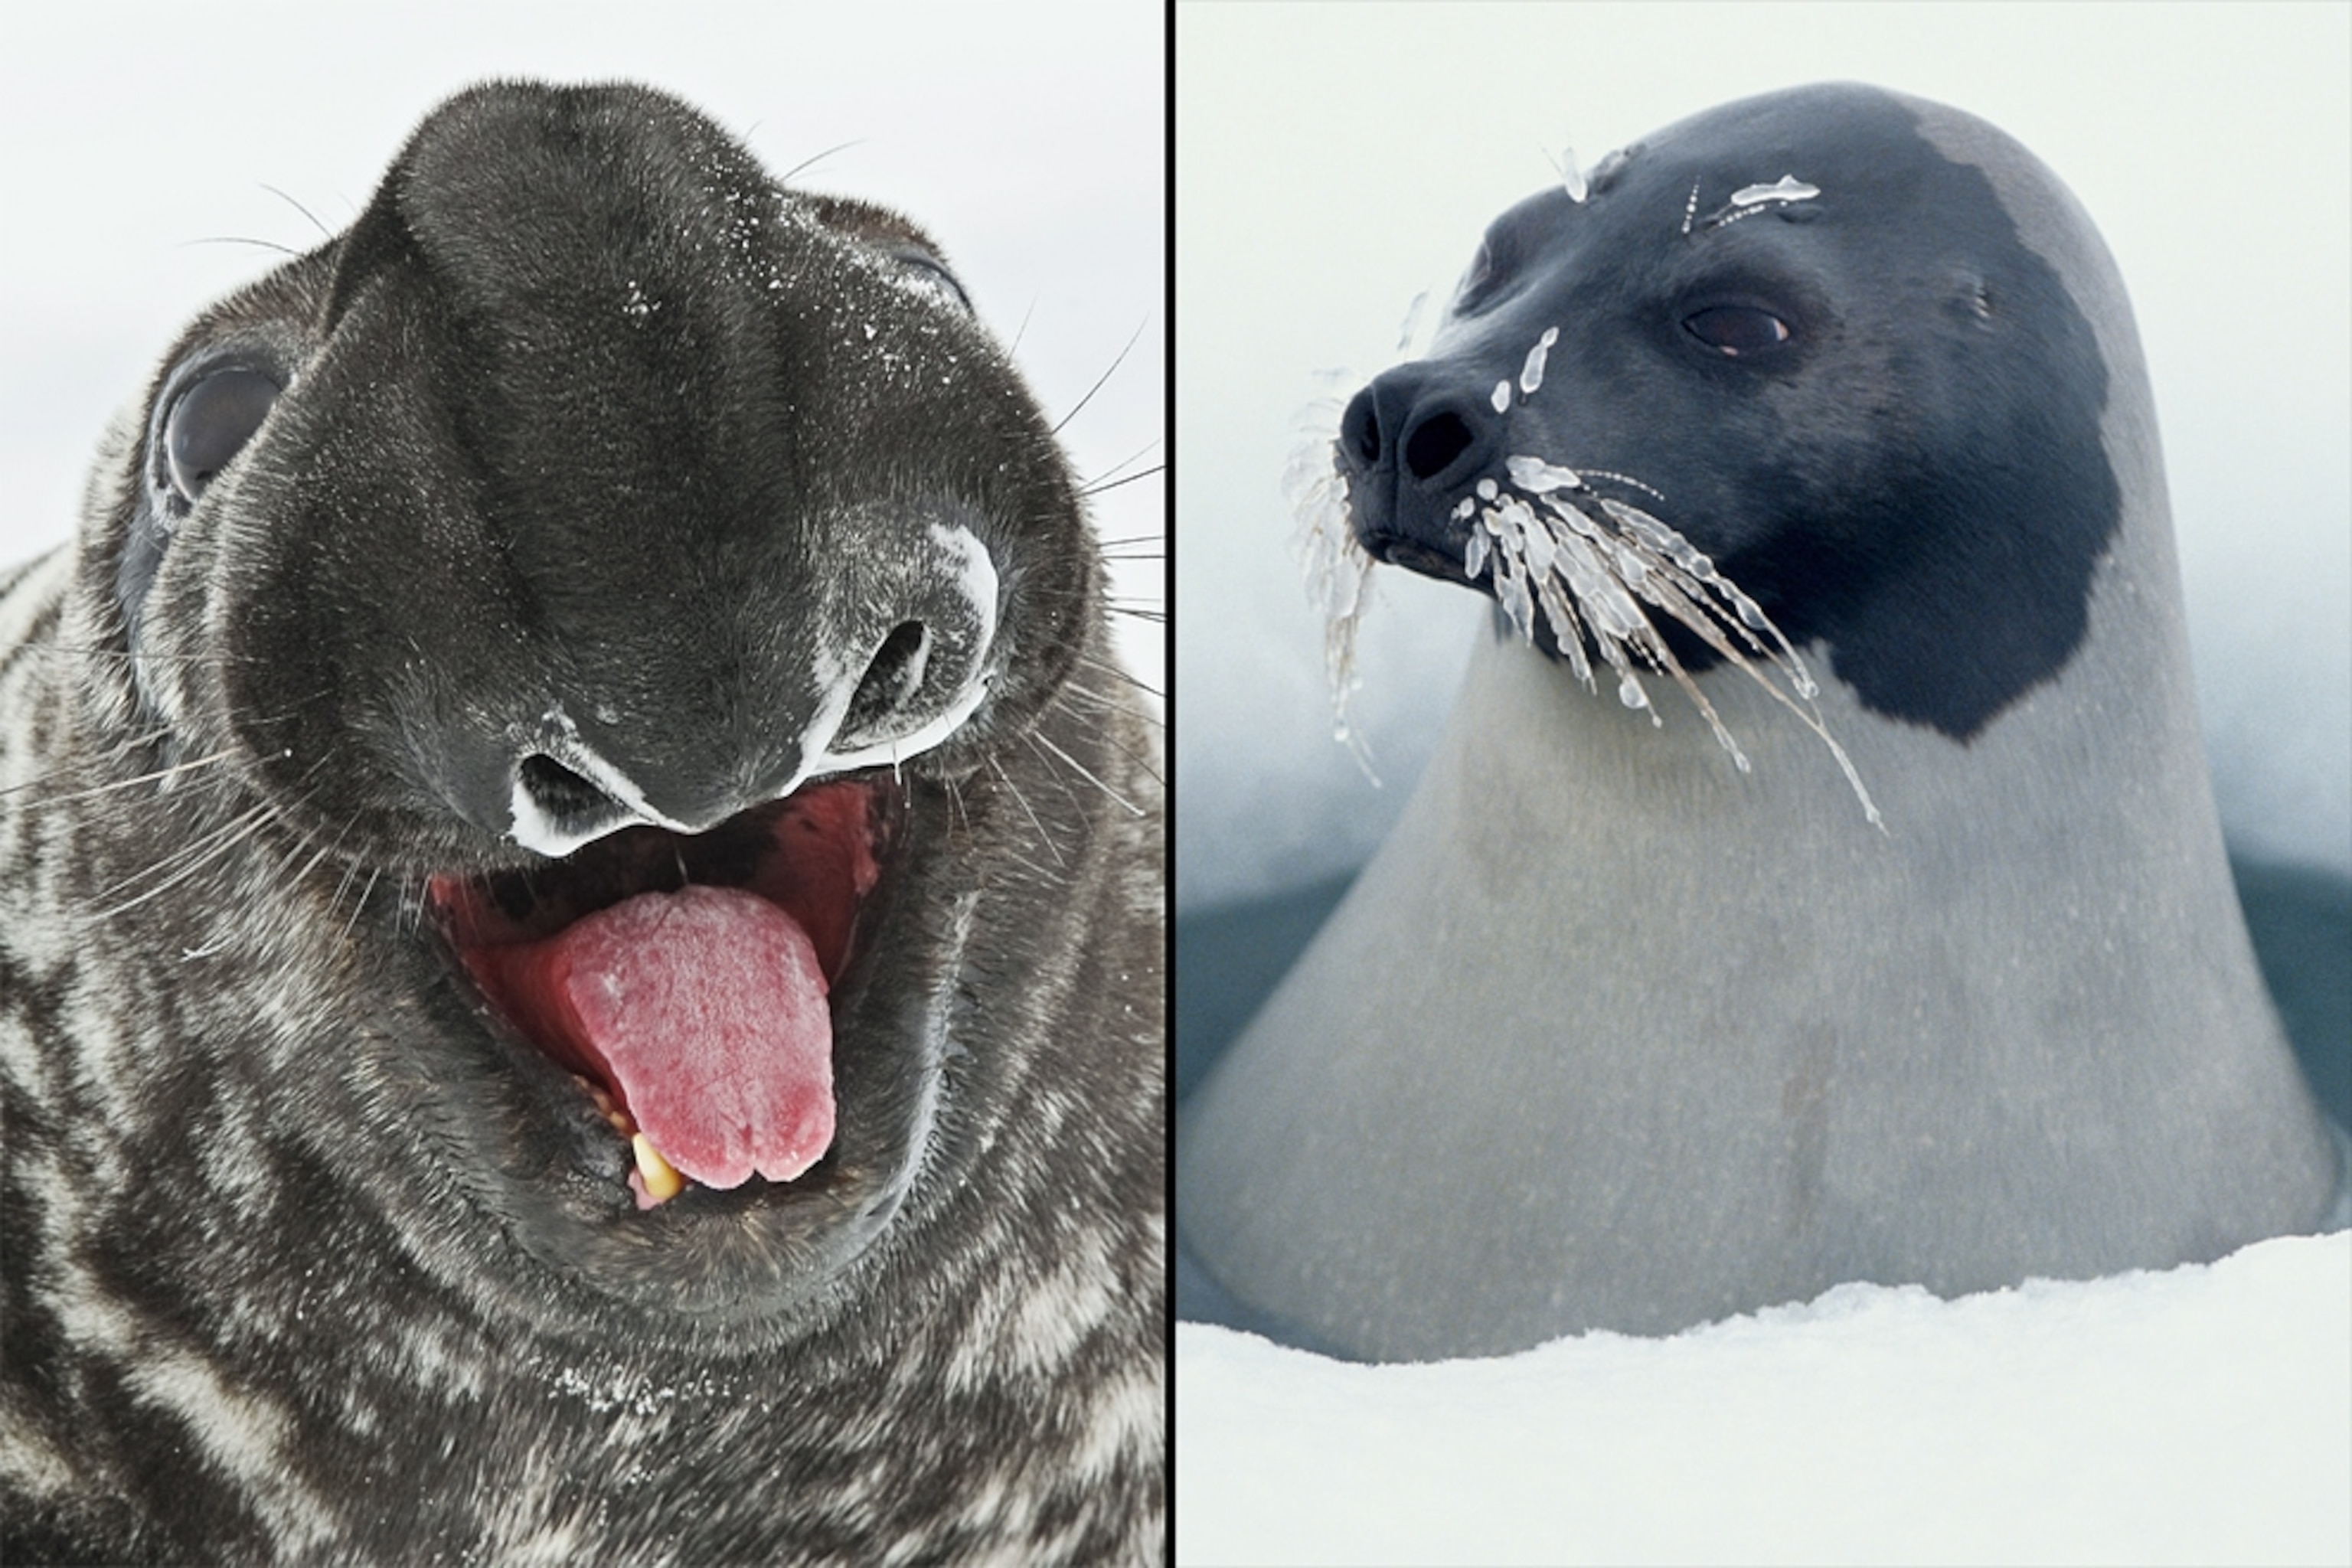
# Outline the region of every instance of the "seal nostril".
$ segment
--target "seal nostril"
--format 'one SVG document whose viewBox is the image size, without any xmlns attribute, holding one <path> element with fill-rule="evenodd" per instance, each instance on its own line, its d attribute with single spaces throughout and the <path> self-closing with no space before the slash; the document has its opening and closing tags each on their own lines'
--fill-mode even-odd
<svg viewBox="0 0 2352 1568">
<path fill-rule="evenodd" d="M 928 661 L 929 635 L 923 624 L 910 620 L 896 625 L 877 648 L 850 703 L 840 730 L 842 735 L 863 735 L 885 724 L 893 713 L 911 700 L 920 688 Z"/>
<path fill-rule="evenodd" d="M 1427 482 L 1444 472 L 1473 444 L 1473 434 L 1465 423 L 1455 414 L 1446 412 L 1431 415 L 1406 437 L 1402 452 L 1404 466 L 1415 478 Z"/>
<path fill-rule="evenodd" d="M 573 826 L 606 816 L 623 808 L 595 784 L 543 753 L 532 753 L 518 766 L 517 776 L 523 792 L 551 822 Z"/>
</svg>

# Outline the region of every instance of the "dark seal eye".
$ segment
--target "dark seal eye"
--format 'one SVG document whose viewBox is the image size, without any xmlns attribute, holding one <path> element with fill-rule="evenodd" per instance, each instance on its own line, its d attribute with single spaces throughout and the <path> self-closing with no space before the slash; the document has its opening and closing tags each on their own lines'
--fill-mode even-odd
<svg viewBox="0 0 2352 1568">
<path fill-rule="evenodd" d="M 1460 289 L 1461 295 L 1466 299 L 1474 296 L 1491 284 L 1496 268 L 1492 249 L 1488 244 L 1482 242 L 1475 255 Z"/>
<path fill-rule="evenodd" d="M 1693 336 L 1727 357 L 1740 357 L 1762 353 L 1786 343 L 1792 336 L 1786 323 L 1768 310 L 1746 306 L 1721 306 L 1704 309 L 1685 319 L 1683 325 Z"/>
<path fill-rule="evenodd" d="M 1507 282 L 1517 260 L 1510 238 L 1498 232 L 1491 232 L 1482 241 L 1456 292 L 1454 310 L 1458 313 L 1468 313 L 1486 303 Z"/>
<path fill-rule="evenodd" d="M 260 426 L 279 393 L 280 386 L 257 370 L 230 366 L 204 376 L 182 392 L 166 418 L 163 446 L 172 488 L 182 501 L 193 503 L 213 477 L 240 451 Z"/>
</svg>

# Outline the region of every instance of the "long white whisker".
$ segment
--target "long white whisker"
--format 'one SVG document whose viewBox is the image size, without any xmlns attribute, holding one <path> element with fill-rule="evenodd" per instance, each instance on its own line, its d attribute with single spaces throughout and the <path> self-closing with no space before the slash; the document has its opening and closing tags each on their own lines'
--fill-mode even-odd
<svg viewBox="0 0 2352 1568">
<path fill-rule="evenodd" d="M 994 756 L 988 758 L 991 767 L 1003 782 L 1017 804 L 1034 826 L 1039 839 L 1058 866 L 1067 866 L 1051 836 L 1010 773 Z"/>
<path fill-rule="evenodd" d="M 1033 731 L 1027 738 L 1034 746 L 1041 746 L 1060 759 L 1134 816 L 1141 817 L 1147 815 L 1145 811 L 1130 803 L 1064 750 Z"/>
</svg>

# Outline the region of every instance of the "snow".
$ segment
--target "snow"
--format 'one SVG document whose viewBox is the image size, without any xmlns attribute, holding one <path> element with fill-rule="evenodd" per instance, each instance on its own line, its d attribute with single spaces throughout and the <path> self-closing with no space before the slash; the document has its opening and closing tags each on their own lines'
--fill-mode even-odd
<svg viewBox="0 0 2352 1568">
<path fill-rule="evenodd" d="M 1938 1300 L 1921 1289 L 1842 1285 L 1809 1305 L 1776 1309 L 1654 1341 L 1596 1332 L 1493 1361 L 1381 1367 L 1344 1364 L 1217 1327 L 1179 1326 L 1180 1563 L 2343 1563 L 2352 1558 L 2351 1233 L 2265 1241 L 2212 1265 Z"/>
</svg>

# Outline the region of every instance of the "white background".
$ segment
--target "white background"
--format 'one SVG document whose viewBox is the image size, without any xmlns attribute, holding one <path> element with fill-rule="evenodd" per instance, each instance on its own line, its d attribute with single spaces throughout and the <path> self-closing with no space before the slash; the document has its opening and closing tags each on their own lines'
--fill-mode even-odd
<svg viewBox="0 0 2352 1568">
<path fill-rule="evenodd" d="M 1357 702 L 1387 787 L 1373 793 L 1331 742 L 1317 624 L 1305 606 L 1279 479 L 1320 370 L 1346 369 L 1348 392 L 1391 360 L 1407 302 L 1422 288 L 1451 289 L 1491 216 L 1552 181 L 1565 142 L 1584 163 L 1684 116 L 1745 95 L 1821 79 L 1862 79 L 1956 105 L 2003 127 L 2061 174 L 2099 223 L 2136 304 L 2167 451 L 2204 719 L 2226 830 L 2241 851 L 2352 871 L 2352 10 L 2341 5 L 1178 5 L 1177 477 L 1179 900 L 1186 904 L 1255 894 L 1357 864 L 1391 822 L 1434 736 L 1483 608 L 1471 595 L 1391 572 L 1366 623 L 1365 686 Z"/>
<path fill-rule="evenodd" d="M 877 201 L 909 214 L 942 244 L 985 321 L 1010 342 L 1050 417 L 1061 418 L 1141 330 L 1129 360 L 1062 434 L 1081 476 L 1098 477 L 1140 451 L 1145 465 L 1165 462 L 1165 24 L 1158 4 L 826 5 L 369 4 L 9 5 L 0 18 L 0 562 L 16 559 L 71 531 L 89 455 L 110 414 L 136 396 L 180 324 L 206 300 L 269 267 L 272 252 L 200 240 L 228 236 L 307 249 L 320 235 L 278 189 L 337 229 L 352 219 L 415 122 L 451 90 L 489 75 L 646 81 L 679 93 L 743 137 L 777 173 L 825 153 L 797 183 Z M 1165 486 L 1154 477 L 1102 495 L 1095 511 L 1107 539 L 1162 534 Z M 1160 626 L 1126 620 L 1129 659 L 1158 686 Z M 1161 561 L 1126 567 L 1120 593 L 1160 607 Z"/>
</svg>

